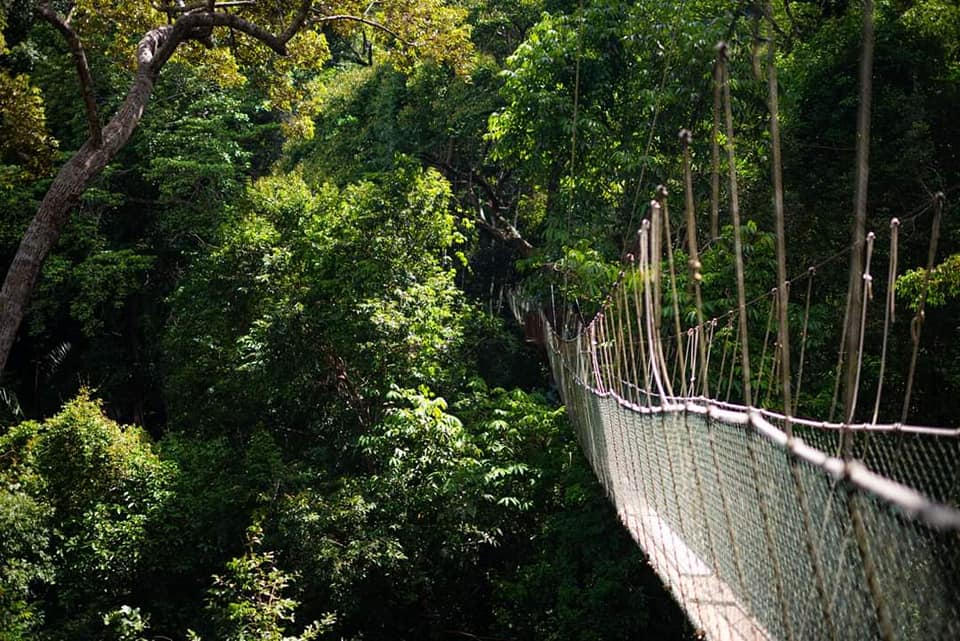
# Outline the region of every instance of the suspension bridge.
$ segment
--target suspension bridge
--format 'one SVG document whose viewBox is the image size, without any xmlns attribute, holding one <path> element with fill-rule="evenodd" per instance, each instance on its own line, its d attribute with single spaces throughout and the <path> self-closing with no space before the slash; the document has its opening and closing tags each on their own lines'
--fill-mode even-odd
<svg viewBox="0 0 960 641">
<path fill-rule="evenodd" d="M 718 107 L 725 106 L 732 224 L 734 229 L 738 308 L 722 318 L 704 319 L 687 132 L 683 132 L 685 208 L 691 289 L 696 301 L 697 321 L 685 329 L 677 303 L 677 282 L 665 189 L 654 200 L 616 284 L 589 323 L 547 301 L 533 302 L 518 291 L 510 301 L 518 320 L 539 319 L 552 372 L 584 452 L 629 532 L 705 638 L 726 641 L 767 640 L 958 639 L 960 632 L 960 430 L 909 424 L 908 420 L 927 291 L 925 283 L 907 341 L 913 347 L 900 417 L 896 422 L 878 422 L 889 342 L 892 338 L 899 220 L 891 220 L 882 345 L 876 347 L 881 367 L 867 400 L 861 388 L 864 330 L 876 277 L 870 270 L 876 236 L 865 231 L 866 151 L 869 144 L 869 64 L 861 65 L 861 115 L 858 134 L 858 176 L 853 240 L 849 248 L 851 274 L 832 405 L 842 393 L 840 420 L 812 420 L 795 416 L 802 390 L 808 315 L 799 331 L 788 326 L 789 287 L 807 278 L 807 312 L 814 269 L 790 281 L 786 277 L 775 70 L 771 69 L 771 137 L 774 148 L 773 186 L 777 225 L 778 282 L 769 295 L 769 314 L 761 356 L 751 369 L 747 319 L 728 79 L 722 49 L 715 73 Z M 944 198 L 938 193 L 923 213 L 933 212 L 927 274 L 934 264 Z M 791 338 L 800 345 L 798 361 L 790 361 Z M 855 423 L 858 408 L 871 419 Z"/>
</svg>

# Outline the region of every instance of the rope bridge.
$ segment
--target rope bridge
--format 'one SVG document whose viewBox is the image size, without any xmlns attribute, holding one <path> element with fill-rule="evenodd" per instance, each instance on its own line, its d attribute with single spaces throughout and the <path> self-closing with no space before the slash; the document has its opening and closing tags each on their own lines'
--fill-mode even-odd
<svg viewBox="0 0 960 641">
<path fill-rule="evenodd" d="M 807 316 L 802 324 L 799 363 L 791 367 L 787 309 L 789 284 L 785 274 L 782 196 L 777 158 L 774 171 L 779 287 L 771 292 L 764 347 L 756 371 L 751 371 L 739 217 L 728 79 L 722 48 L 716 69 L 717 109 L 724 104 L 739 308 L 727 315 L 729 331 L 703 316 L 687 131 L 683 133 L 688 254 L 698 322 L 684 331 L 678 306 L 665 189 L 660 192 L 638 234 L 637 255 L 632 255 L 600 309 L 589 323 L 515 293 L 510 302 L 519 321 L 535 320 L 542 329 L 553 374 L 583 450 L 627 528 L 703 635 L 716 640 L 960 639 L 960 430 L 907 424 L 926 295 L 925 284 L 911 330 L 912 352 L 900 422 L 878 423 L 897 272 L 897 219 L 891 221 L 883 342 L 871 421 L 854 423 L 860 394 L 864 329 L 873 288 L 871 264 L 875 235 L 862 233 L 863 218 L 858 210 L 851 252 L 851 277 L 831 416 L 843 388 L 843 418 L 835 422 L 796 418 L 806 350 Z M 927 274 L 934 263 L 943 199 L 939 194 L 930 206 L 934 213 Z M 771 67 L 771 130 L 776 159 L 779 155 L 776 108 L 776 80 Z M 869 132 L 861 122 L 857 146 L 869 145 Z M 858 194 L 865 193 L 866 165 L 858 173 Z M 806 303 L 808 311 L 813 269 L 809 271 Z M 780 402 L 782 413 L 759 407 Z M 869 65 L 861 71 L 861 83 L 871 75 Z M 674 303 L 664 311 L 664 291 Z"/>
<path fill-rule="evenodd" d="M 960 497 L 960 431 L 896 424 L 843 425 L 792 418 L 792 437 L 787 437 L 785 415 L 700 396 L 648 391 L 669 380 L 651 318 L 650 269 L 634 268 L 647 286 L 635 299 L 624 289 L 573 339 L 562 339 L 543 316 L 552 370 L 583 450 L 626 526 L 693 621 L 709 639 L 960 639 L 960 512 L 950 506 Z M 852 457 L 839 457 L 845 435 L 855 436 Z"/>
</svg>

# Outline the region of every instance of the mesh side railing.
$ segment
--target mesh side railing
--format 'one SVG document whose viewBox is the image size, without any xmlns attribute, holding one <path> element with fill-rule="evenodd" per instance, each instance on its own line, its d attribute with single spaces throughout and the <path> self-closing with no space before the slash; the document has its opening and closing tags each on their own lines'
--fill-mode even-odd
<svg viewBox="0 0 960 641">
<path fill-rule="evenodd" d="M 585 454 L 629 530 L 647 554 L 652 565 L 709 639 L 960 639 L 960 516 L 955 512 L 959 457 L 956 439 L 901 429 L 857 432 L 854 439 L 855 463 L 837 459 L 840 431 L 802 425 L 794 428 L 796 439 L 788 441 L 776 416 L 698 398 L 661 400 L 620 379 L 615 359 L 602 351 L 616 349 L 614 340 L 599 341 L 587 332 L 570 341 L 559 340 L 547 327 L 551 368 Z"/>
</svg>

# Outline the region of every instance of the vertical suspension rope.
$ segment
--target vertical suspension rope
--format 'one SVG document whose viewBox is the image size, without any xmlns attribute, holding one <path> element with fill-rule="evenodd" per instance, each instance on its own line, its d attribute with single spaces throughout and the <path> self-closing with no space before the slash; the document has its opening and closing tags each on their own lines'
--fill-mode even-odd
<svg viewBox="0 0 960 641">
<path fill-rule="evenodd" d="M 708 339 L 708 344 L 705 357 L 705 362 L 702 375 L 703 383 L 701 395 L 709 399 L 709 370 L 713 348 L 715 334 L 717 323 L 715 318 L 709 321 Z"/>
<path fill-rule="evenodd" d="M 771 331 L 775 314 L 775 307 L 778 296 L 777 290 L 775 289 L 770 291 L 770 308 L 768 311 L 768 317 L 765 332 L 763 346 L 759 363 L 755 387 L 757 392 L 757 397 L 760 398 L 762 394 L 761 389 L 761 383 L 763 378 L 765 361 L 768 348 Z"/>
<path fill-rule="evenodd" d="M 941 191 L 934 195 L 934 216 L 932 225 L 930 246 L 929 247 L 927 265 L 923 280 L 916 314 L 911 325 L 912 352 L 900 422 L 905 423 L 908 415 L 919 347 L 921 329 L 925 314 L 925 307 L 929 285 L 930 275 L 935 263 L 940 230 L 940 226 L 945 197 Z"/>
<path fill-rule="evenodd" d="M 862 314 L 861 305 L 866 306 L 861 294 L 868 282 L 860 278 L 863 263 L 859 249 L 865 240 L 867 191 L 868 187 L 874 38 L 874 0 L 863 0 L 862 48 L 859 71 L 860 97 L 857 118 L 857 135 L 856 156 L 857 164 L 852 241 L 848 294 L 848 313 L 846 332 L 846 346 L 851 351 L 846 364 L 844 395 L 847 423 L 853 418 L 859 384 L 863 327 L 857 320 Z M 886 641 L 894 641 L 893 627 L 878 580 L 862 516 L 855 495 L 848 495 L 847 505 L 853 524 L 854 534 L 863 565 L 867 585 L 877 617 L 881 636 Z M 842 435 L 841 449 L 845 461 L 849 461 L 852 451 L 852 433 L 847 429 Z"/>
<path fill-rule="evenodd" d="M 727 388 L 725 400 L 726 402 L 730 401 L 732 387 L 737 363 L 739 358 L 742 353 L 740 349 L 740 335 L 738 331 L 734 335 L 734 343 L 731 356 L 731 363 L 730 370 L 728 375 Z"/>
<path fill-rule="evenodd" d="M 737 182 L 732 111 L 727 60 L 727 43 L 721 43 L 718 47 L 718 61 L 722 83 L 726 131 L 727 138 L 726 143 L 729 167 L 730 197 L 730 205 L 734 236 L 736 274 L 742 371 L 743 375 L 743 393 L 745 405 L 751 407 L 753 403 L 750 377 L 751 378 L 745 293 L 743 256 Z"/>
<path fill-rule="evenodd" d="M 652 294 L 653 318 L 653 325 L 658 344 L 660 341 L 662 322 L 662 303 L 661 270 L 663 233 L 662 228 L 662 207 L 658 200 L 651 200 L 650 205 L 650 229 L 649 234 L 650 252 L 649 256 Z"/>
<path fill-rule="evenodd" d="M 879 582 L 878 570 L 874 561 L 870 544 L 870 537 L 866 529 L 862 514 L 858 504 L 859 494 L 848 496 L 848 508 L 852 522 L 854 534 L 863 564 L 868 590 L 872 598 L 881 637 L 884 641 L 895 641 L 896 637 L 888 607 L 883 594 L 883 588 Z"/>
<path fill-rule="evenodd" d="M 651 272 L 648 239 L 650 235 L 650 222 L 644 219 L 641 231 L 641 264 L 644 271 L 644 279 L 645 283 L 644 294 L 646 329 L 649 342 L 649 354 L 652 376 L 656 384 L 662 404 L 666 402 L 667 396 L 665 386 L 668 382 L 663 378 L 662 359 L 658 350 L 659 340 L 659 335 L 655 332 L 653 318 L 652 276 Z"/>
<path fill-rule="evenodd" d="M 779 107 L 775 39 L 771 38 L 768 47 L 768 94 L 770 117 L 772 176 L 774 191 L 775 228 L 777 257 L 779 325 L 778 330 L 781 360 L 780 364 L 784 414 L 784 430 L 789 441 L 793 441 L 793 428 L 791 419 L 799 399 L 808 329 L 809 313 L 814 268 L 810 268 L 806 297 L 797 380 L 796 401 L 792 398 L 789 320 L 788 314 L 789 292 L 786 271 L 786 245 L 781 143 L 779 125 Z M 789 465 L 796 495 L 803 521 L 803 539 L 813 572 L 818 603 L 831 641 L 836 641 L 837 635 L 833 620 L 833 614 L 828 596 L 822 561 L 814 540 L 815 536 L 811 518 L 809 502 L 797 460 L 789 456 Z M 772 19 L 772 6 L 768 3 L 766 9 Z"/>
<path fill-rule="evenodd" d="M 890 325 L 894 320 L 895 312 L 895 296 L 898 256 L 898 234 L 900 222 L 898 218 L 893 218 L 890 223 L 891 230 L 889 264 L 888 273 L 882 346 L 876 396 L 871 422 L 875 424 L 877 423 L 883 387 Z"/>
<path fill-rule="evenodd" d="M 690 271 L 691 281 L 694 292 L 697 327 L 704 328 L 704 320 L 701 284 L 702 278 L 697 239 L 697 232 L 693 192 L 690 147 L 692 140 L 692 133 L 687 129 L 682 129 L 679 134 L 680 139 L 683 150 L 683 159 L 685 194 L 685 207 L 687 231 L 687 242 L 689 258 L 688 266 Z M 707 358 L 704 340 L 699 340 L 697 354 L 699 358 L 700 370 L 703 381 L 703 395 L 709 397 L 709 379 L 707 367 Z M 691 389 L 691 395 L 696 393 Z"/>
<path fill-rule="evenodd" d="M 619 291 L 625 273 L 622 269 L 615 284 L 609 304 L 612 315 L 610 321 L 613 328 L 613 337 L 615 342 L 613 347 L 614 351 L 614 361 L 615 389 L 618 400 L 623 398 L 624 382 L 624 371 L 625 359 L 623 353 L 624 336 L 620 322 L 621 309 L 616 304 L 616 297 Z"/>
<path fill-rule="evenodd" d="M 718 58 L 721 68 L 727 137 L 727 145 L 729 168 L 731 214 L 734 236 L 738 303 L 745 406 L 753 407 L 753 399 L 750 384 L 750 367 L 744 279 L 744 270 L 735 161 L 734 136 L 726 45 L 722 43 L 718 48 Z M 763 533 L 767 548 L 775 581 L 775 588 L 788 641 L 793 641 L 794 637 L 784 590 L 779 558 L 775 554 L 769 514 L 767 508 L 763 487 L 760 483 L 757 458 L 753 440 L 755 434 L 747 434 L 747 446 L 753 483 L 761 515 Z"/>
<path fill-rule="evenodd" d="M 635 352 L 633 334 L 631 324 L 631 317 L 626 289 L 630 286 L 628 281 L 624 280 L 624 287 L 620 288 L 620 299 L 618 307 L 618 322 L 626 331 L 626 336 L 623 341 L 624 354 L 625 376 L 629 379 L 627 389 L 632 389 L 632 396 L 629 391 L 627 397 L 634 405 L 639 405 L 640 401 L 637 388 L 639 384 L 639 378 L 636 368 Z M 631 253 L 627 256 L 628 270 L 633 271 L 634 257 Z"/>
<path fill-rule="evenodd" d="M 672 239 L 668 204 L 667 200 L 668 192 L 664 184 L 657 187 L 658 198 L 662 204 L 664 236 L 667 252 L 672 299 L 672 307 L 674 319 L 674 330 L 677 342 L 677 356 L 679 364 L 682 395 L 685 399 L 688 395 L 686 376 L 687 366 L 686 356 L 683 345 L 683 336 L 677 286 L 677 281 L 672 244 Z"/>
<path fill-rule="evenodd" d="M 719 197 L 720 175 L 720 144 L 719 140 L 721 111 L 721 86 L 723 79 L 720 62 L 718 59 L 714 64 L 713 93 L 713 123 L 711 144 L 712 148 L 711 181 L 711 200 L 710 239 L 716 241 L 719 237 Z"/>
<path fill-rule="evenodd" d="M 665 403 L 668 397 L 674 396 L 663 347 L 661 327 L 662 320 L 661 281 L 662 231 L 662 210 L 658 201 L 654 200 L 650 202 L 651 212 L 651 221 L 644 221 L 643 229 L 647 231 L 647 240 L 649 244 L 648 265 L 650 277 L 645 291 L 648 295 L 647 300 L 648 329 L 651 340 L 651 356 L 655 373 L 659 372 L 660 379 L 658 384 L 662 387 L 661 395 Z"/>
<path fill-rule="evenodd" d="M 637 336 L 639 365 L 643 379 L 643 393 L 646 407 L 651 407 L 650 389 L 650 370 L 648 366 L 648 359 L 646 353 L 646 344 L 644 336 L 643 308 L 639 288 L 635 283 L 639 281 L 646 289 L 643 261 L 644 250 L 643 246 L 644 238 L 642 231 L 638 231 L 638 246 L 640 246 L 640 256 L 636 256 L 633 267 L 635 286 L 633 287 L 634 311 L 630 322 L 636 320 L 638 332 Z M 639 386 L 639 378 L 637 382 Z"/>
<path fill-rule="evenodd" d="M 781 383 L 785 418 L 785 430 L 788 437 L 792 436 L 791 415 L 792 408 L 790 355 L 788 313 L 789 293 L 786 270 L 786 254 L 784 200 L 781 145 L 779 123 L 779 110 L 778 87 L 776 64 L 776 41 L 772 37 L 768 43 L 768 94 L 770 117 L 771 153 L 772 176 L 774 191 L 774 203 L 779 303 L 779 333 L 781 372 Z M 772 18 L 772 6 L 768 2 L 767 7 L 768 17 Z"/>
<path fill-rule="evenodd" d="M 813 279 L 816 273 L 815 267 L 810 267 L 808 271 L 808 277 L 807 290 L 805 299 L 804 314 L 801 335 L 801 344 L 796 385 L 796 392 L 794 396 L 793 411 L 794 416 L 798 410 L 802 382 L 804 362 L 808 335 L 808 325 Z"/>
<path fill-rule="evenodd" d="M 840 385 L 844 370 L 847 340 L 848 336 L 846 329 L 849 323 L 851 307 L 851 293 L 849 290 L 846 295 L 845 310 L 843 320 L 841 327 L 841 338 L 839 347 L 837 364 L 834 373 L 834 384 L 828 421 L 833 422 L 839 398 Z"/>
<path fill-rule="evenodd" d="M 775 339 L 772 351 L 771 360 L 771 365 L 765 387 L 763 390 L 763 399 L 761 403 L 761 407 L 768 407 L 771 399 L 775 397 L 776 382 L 780 374 L 781 360 L 781 347 L 779 341 Z M 774 300 L 774 305 L 778 305 L 778 301 Z"/>
<path fill-rule="evenodd" d="M 871 264 L 875 234 L 871 231 L 866 238 L 866 253 L 864 272 L 862 276 L 863 283 L 862 296 L 860 303 L 860 319 L 857 333 L 859 338 L 855 353 L 857 357 L 854 372 L 852 396 L 850 400 L 845 422 L 847 426 L 846 435 L 852 435 L 848 425 L 853 421 L 858 399 L 863 357 L 863 347 L 867 313 L 867 302 L 872 299 L 872 283 Z M 852 439 L 846 439 L 846 448 L 852 447 Z M 844 457 L 848 458 L 851 452 L 846 450 Z"/>
<path fill-rule="evenodd" d="M 690 364 L 690 376 L 688 386 L 688 390 L 689 396 L 695 396 L 695 387 L 697 379 L 697 367 L 696 354 L 699 350 L 701 345 L 700 334 L 701 327 L 687 329 L 687 339 L 688 343 L 687 350 L 687 360 Z"/>
<path fill-rule="evenodd" d="M 719 399 L 722 393 L 724 382 L 725 367 L 728 354 L 730 351 L 730 339 L 729 334 L 732 333 L 732 320 L 728 319 L 725 329 L 730 331 L 725 332 L 723 338 L 723 349 L 721 357 L 721 361 L 717 375 L 717 384 L 716 388 L 717 399 Z M 731 368 L 733 358 L 731 356 Z M 713 322 L 717 322 L 715 318 Z"/>
</svg>

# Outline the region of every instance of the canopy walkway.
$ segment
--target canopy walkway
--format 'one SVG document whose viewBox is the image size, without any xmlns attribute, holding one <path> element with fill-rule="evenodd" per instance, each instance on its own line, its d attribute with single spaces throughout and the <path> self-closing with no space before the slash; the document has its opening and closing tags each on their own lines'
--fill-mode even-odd
<svg viewBox="0 0 960 641">
<path fill-rule="evenodd" d="M 785 431 L 786 416 L 696 395 L 696 374 L 686 396 L 650 391 L 647 384 L 665 375 L 648 310 L 623 295 L 613 297 L 609 305 L 573 339 L 563 339 L 546 322 L 551 367 L 584 452 L 624 523 L 690 617 L 709 639 L 960 639 L 960 513 L 953 508 L 960 495 L 960 431 L 896 424 L 841 424 L 790 419 L 792 436 Z M 847 459 L 839 455 L 845 435 L 853 438 L 853 453 Z"/>
<path fill-rule="evenodd" d="M 791 336 L 800 346 L 798 361 L 790 361 L 791 332 L 786 313 L 789 286 L 814 277 L 814 271 L 786 280 L 775 76 L 770 83 L 779 281 L 769 295 L 769 314 L 761 356 L 751 369 L 748 328 L 736 184 L 733 132 L 722 49 L 716 73 L 718 105 L 725 103 L 730 179 L 730 210 L 735 236 L 739 308 L 721 318 L 705 319 L 701 302 L 697 240 L 688 151 L 685 163 L 687 246 L 698 318 L 684 329 L 678 304 L 665 190 L 653 201 L 619 279 L 589 323 L 545 300 L 535 304 L 518 292 L 511 302 L 518 319 L 541 324 L 552 371 L 584 452 L 629 531 L 705 638 L 720 640 L 960 639 L 960 430 L 908 424 L 926 294 L 925 288 L 909 331 L 912 353 L 899 422 L 878 423 L 893 315 L 899 220 L 891 221 L 882 346 L 864 346 L 863 337 L 873 285 L 871 260 L 875 236 L 865 233 L 866 150 L 869 144 L 869 64 L 861 67 L 861 116 L 858 134 L 858 175 L 850 279 L 833 406 L 842 392 L 840 421 L 795 418 L 801 392 L 808 322 Z M 938 193 L 922 213 L 933 212 L 928 268 L 934 264 L 944 195 Z M 879 380 L 871 380 L 869 407 L 861 383 L 863 352 L 879 356 Z M 870 34 L 865 26 L 864 60 L 869 61 Z M 855 423 L 858 414 L 873 418 Z"/>
</svg>

